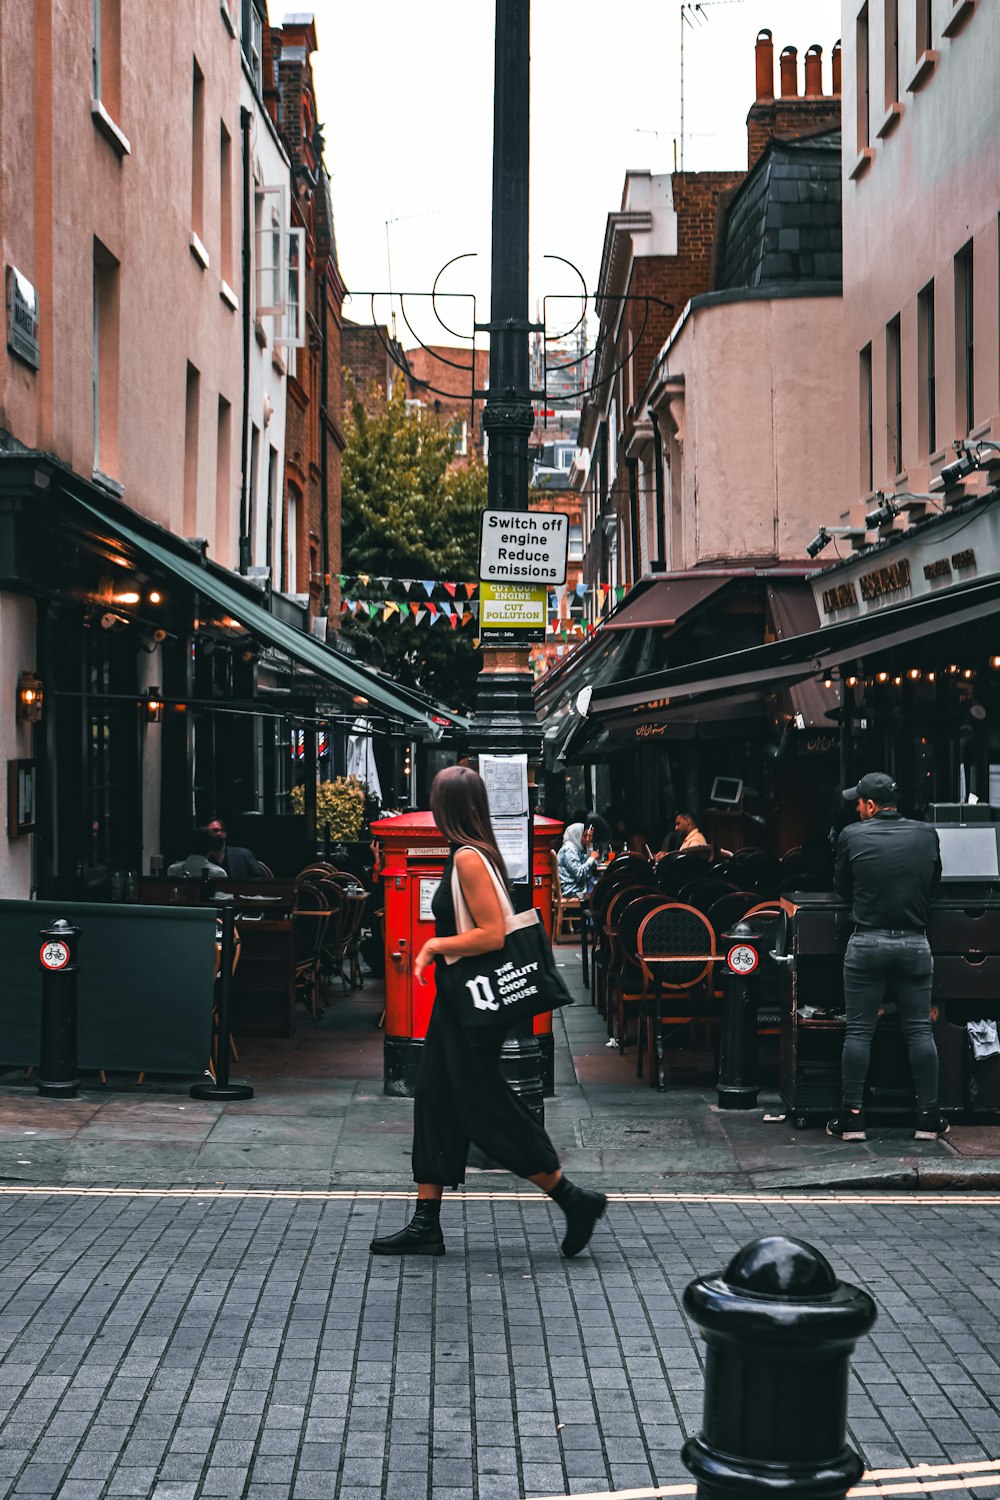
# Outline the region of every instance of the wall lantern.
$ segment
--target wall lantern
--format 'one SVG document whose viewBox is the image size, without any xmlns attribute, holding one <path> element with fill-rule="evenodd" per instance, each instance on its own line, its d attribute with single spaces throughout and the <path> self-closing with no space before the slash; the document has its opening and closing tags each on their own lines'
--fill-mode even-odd
<svg viewBox="0 0 1000 1500">
<path fill-rule="evenodd" d="M 21 722 L 31 723 L 39 721 L 42 716 L 43 698 L 44 694 L 42 681 L 33 673 L 25 671 L 21 673 L 18 680 L 17 709 L 16 717 Z"/>
<path fill-rule="evenodd" d="M 162 721 L 164 705 L 158 687 L 149 687 L 146 692 L 145 703 L 146 719 L 147 723 L 158 723 Z"/>
</svg>

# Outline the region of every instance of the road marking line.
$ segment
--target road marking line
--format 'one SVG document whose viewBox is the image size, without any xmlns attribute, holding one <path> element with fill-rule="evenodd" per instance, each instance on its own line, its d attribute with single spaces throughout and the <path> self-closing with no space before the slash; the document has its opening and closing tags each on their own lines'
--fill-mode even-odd
<svg viewBox="0 0 1000 1500">
<path fill-rule="evenodd" d="M 955 1206 L 992 1207 L 1000 1205 L 1000 1194 L 977 1193 L 972 1189 L 961 1193 L 927 1192 L 862 1193 L 849 1191 L 768 1193 L 608 1192 L 609 1201 L 636 1204 L 800 1204 L 892 1206 Z M 413 1201 L 416 1189 L 261 1189 L 234 1187 L 113 1187 L 78 1185 L 44 1185 L 8 1183 L 0 1185 L 0 1196 L 67 1196 L 250 1199 L 341 1201 Z M 452 1194 L 450 1202 L 490 1202 L 545 1203 L 545 1194 L 516 1190 L 470 1191 Z"/>
<path fill-rule="evenodd" d="M 866 1496 L 915 1494 L 962 1489 L 1000 1486 L 1000 1475 L 984 1475 L 983 1471 L 1000 1469 L 1000 1460 L 985 1460 L 953 1465 L 935 1466 L 920 1464 L 912 1468 L 890 1469 L 865 1472 L 858 1486 L 847 1492 L 849 1496 L 862 1500 Z M 595 1492 L 577 1493 L 565 1496 L 547 1496 L 543 1500 L 660 1500 L 664 1497 L 696 1494 L 696 1486 L 692 1484 L 673 1484 L 666 1486 Z M 932 1476 L 963 1473 L 967 1477 L 935 1481 Z M 878 1481 L 899 1477 L 908 1481 L 900 1484 L 883 1484 Z"/>
</svg>

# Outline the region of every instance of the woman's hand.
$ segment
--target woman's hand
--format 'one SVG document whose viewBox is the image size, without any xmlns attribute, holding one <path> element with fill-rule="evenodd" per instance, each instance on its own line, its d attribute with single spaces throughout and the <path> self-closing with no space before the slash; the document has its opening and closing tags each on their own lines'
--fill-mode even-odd
<svg viewBox="0 0 1000 1500">
<path fill-rule="evenodd" d="M 418 984 L 425 984 L 424 974 L 428 967 L 432 964 L 437 953 L 436 940 L 431 937 L 423 946 L 414 960 L 413 973 Z"/>
</svg>

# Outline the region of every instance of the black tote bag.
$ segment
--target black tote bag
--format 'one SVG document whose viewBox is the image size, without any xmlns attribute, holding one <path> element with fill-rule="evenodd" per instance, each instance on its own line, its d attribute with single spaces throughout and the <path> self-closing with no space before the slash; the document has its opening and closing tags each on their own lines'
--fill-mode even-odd
<svg viewBox="0 0 1000 1500">
<path fill-rule="evenodd" d="M 531 1019 L 536 1015 L 573 1003 L 573 999 L 555 965 L 549 940 L 537 909 L 515 914 L 508 894 L 489 860 L 478 851 L 492 878 L 504 913 L 506 934 L 503 948 L 493 952 L 446 961 L 446 995 L 469 1037 L 499 1029 L 505 1030 L 517 1022 Z M 453 862 L 451 888 L 459 933 L 474 927 Z"/>
</svg>

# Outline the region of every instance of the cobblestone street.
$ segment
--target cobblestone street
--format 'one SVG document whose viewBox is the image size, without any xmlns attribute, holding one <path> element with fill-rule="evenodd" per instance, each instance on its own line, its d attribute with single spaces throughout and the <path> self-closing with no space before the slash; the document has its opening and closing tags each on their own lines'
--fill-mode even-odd
<svg viewBox="0 0 1000 1500">
<path fill-rule="evenodd" d="M 678 1456 L 682 1439 L 700 1423 L 702 1355 L 679 1302 L 691 1277 L 720 1268 L 744 1241 L 777 1229 L 806 1237 L 824 1251 L 840 1275 L 868 1287 L 880 1307 L 876 1333 L 857 1350 L 850 1405 L 850 1430 L 870 1469 L 983 1464 L 999 1455 L 997 1199 L 799 1195 L 781 1200 L 623 1195 L 613 1201 L 587 1255 L 562 1262 L 553 1212 L 542 1196 L 470 1192 L 445 1204 L 448 1255 L 438 1262 L 369 1260 L 372 1231 L 395 1228 L 409 1211 L 403 1193 L 170 1193 L 161 1189 L 26 1191 L 17 1187 L 0 1197 L 3 1494 L 85 1500 L 114 1495 L 172 1500 L 212 1497 L 466 1500 L 640 1490 L 689 1483 Z M 963 1484 L 953 1471 L 935 1484 Z"/>
</svg>

